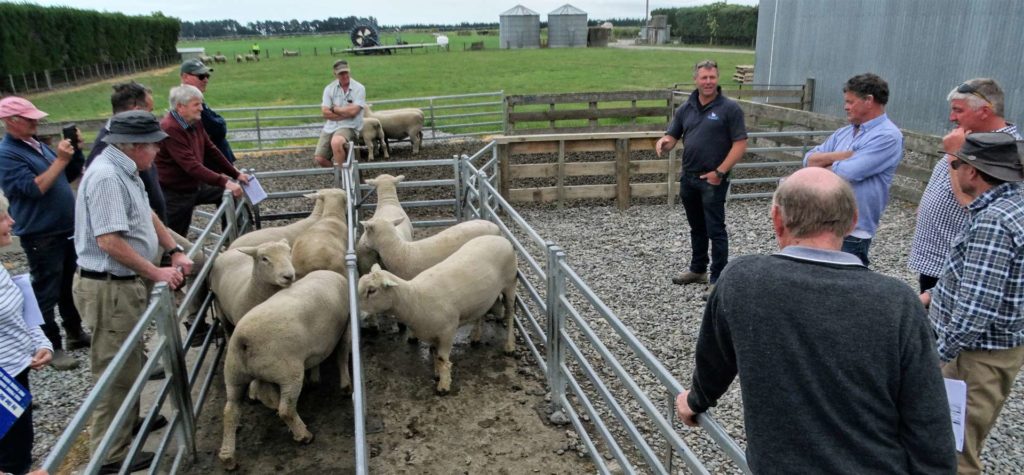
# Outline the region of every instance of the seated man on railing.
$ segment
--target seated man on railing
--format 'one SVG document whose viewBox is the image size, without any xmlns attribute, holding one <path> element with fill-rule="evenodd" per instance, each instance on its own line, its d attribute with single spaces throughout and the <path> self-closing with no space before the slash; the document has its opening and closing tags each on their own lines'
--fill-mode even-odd
<svg viewBox="0 0 1024 475">
<path fill-rule="evenodd" d="M 152 114 L 142 111 L 128 111 L 114 115 L 109 122 L 109 133 L 103 140 L 110 145 L 96 158 L 81 182 L 75 206 L 75 229 L 74 240 L 80 269 L 73 282 L 74 303 L 93 332 L 93 342 L 90 354 L 93 379 L 98 380 L 127 339 L 147 304 L 146 285 L 142 279 L 169 284 L 172 289 L 181 285 L 193 264 L 151 209 L 139 173 L 151 166 L 159 148 L 156 144 L 167 137 Z M 94 455 L 142 368 L 143 348 L 140 344 L 114 378 L 108 392 L 100 398 L 91 419 L 90 448 Z M 119 427 L 100 473 L 116 473 L 125 462 L 134 431 L 142 430 L 127 425 Z M 153 453 L 141 451 L 130 464 L 129 472 L 144 469 L 152 463 Z M 158 268 L 152 263 L 157 255 L 159 245 L 170 250 L 171 266 Z M 166 423 L 166 418 L 155 419 L 149 430 Z"/>
<path fill-rule="evenodd" d="M 949 409 L 932 333 L 917 295 L 903 281 L 869 271 L 856 256 L 840 251 L 844 239 L 857 223 L 857 207 L 851 185 L 829 170 L 813 167 L 799 170 L 779 185 L 770 212 L 780 251 L 771 256 L 745 256 L 735 259 L 724 271 L 707 304 L 697 344 L 691 389 L 677 395 L 677 413 L 686 425 L 697 425 L 696 417 L 715 405 L 737 375 L 741 378 L 748 465 L 753 473 L 956 473 L 956 456 Z"/>
</svg>

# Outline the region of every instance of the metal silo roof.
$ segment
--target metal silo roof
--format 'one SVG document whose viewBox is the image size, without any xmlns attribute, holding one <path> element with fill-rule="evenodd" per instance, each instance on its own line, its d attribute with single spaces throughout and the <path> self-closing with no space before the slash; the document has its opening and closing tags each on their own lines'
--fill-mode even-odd
<svg viewBox="0 0 1024 475">
<path fill-rule="evenodd" d="M 500 14 L 500 16 L 539 16 L 539 13 L 535 12 L 524 6 L 520 4 Z"/>
<path fill-rule="evenodd" d="M 549 15 L 586 15 L 587 13 L 569 4 L 566 4 L 550 12 Z"/>
</svg>

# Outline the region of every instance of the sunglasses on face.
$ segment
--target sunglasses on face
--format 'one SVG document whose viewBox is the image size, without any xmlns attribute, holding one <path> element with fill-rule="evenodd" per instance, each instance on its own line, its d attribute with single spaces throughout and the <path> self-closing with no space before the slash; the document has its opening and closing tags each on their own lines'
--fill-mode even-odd
<svg viewBox="0 0 1024 475">
<path fill-rule="evenodd" d="M 975 95 L 991 105 L 992 103 L 986 96 L 979 91 L 977 87 L 969 84 L 965 82 L 958 86 L 956 90 L 958 93 Z"/>
<path fill-rule="evenodd" d="M 208 74 L 193 74 L 193 76 L 200 80 L 208 80 L 210 77 L 210 75 Z"/>
</svg>

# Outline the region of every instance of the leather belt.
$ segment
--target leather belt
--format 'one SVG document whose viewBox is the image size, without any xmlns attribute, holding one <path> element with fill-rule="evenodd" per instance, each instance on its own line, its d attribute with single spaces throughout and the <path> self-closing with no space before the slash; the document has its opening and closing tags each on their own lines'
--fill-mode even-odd
<svg viewBox="0 0 1024 475">
<path fill-rule="evenodd" d="M 139 277 L 134 275 L 128 276 L 120 276 L 105 272 L 99 272 L 80 269 L 79 272 L 82 278 L 86 278 L 96 280 L 128 281 L 137 279 Z"/>
</svg>

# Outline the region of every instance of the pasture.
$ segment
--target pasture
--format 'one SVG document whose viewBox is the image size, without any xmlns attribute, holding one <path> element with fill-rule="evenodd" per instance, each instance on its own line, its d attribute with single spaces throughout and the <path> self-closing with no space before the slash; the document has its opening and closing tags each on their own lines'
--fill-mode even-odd
<svg viewBox="0 0 1024 475">
<path fill-rule="evenodd" d="M 374 100 L 497 91 L 514 94 L 607 91 L 667 88 L 691 80 L 691 64 L 706 58 L 715 59 L 720 64 L 722 84 L 730 84 L 735 65 L 753 63 L 753 53 L 708 53 L 673 50 L 629 50 L 609 48 L 498 50 L 496 35 L 449 36 L 451 46 L 448 52 L 418 50 L 378 56 L 329 55 L 330 47 L 347 48 L 352 44 L 347 34 L 306 37 L 267 38 L 259 41 L 262 50 L 271 52 L 271 57 L 256 63 L 234 63 L 234 54 L 247 51 L 252 40 L 191 41 L 180 43 L 182 47 L 204 47 L 208 55 L 220 51 L 230 58 L 228 64 L 217 64 L 208 91 L 208 102 L 216 108 L 312 104 L 318 103 L 324 86 L 333 79 L 329 68 L 335 59 L 347 58 L 352 66 L 354 78 L 366 86 L 369 100 Z M 72 89 L 39 94 L 29 97 L 39 108 L 50 113 L 51 122 L 108 117 L 110 84 L 130 78 L 124 77 Z M 178 68 L 173 67 L 129 77 L 152 87 L 158 113 L 165 110 L 168 90 L 179 83 Z M 410 43 L 433 43 L 432 35 L 404 33 L 401 38 Z M 484 51 L 463 51 L 463 43 L 483 40 L 487 46 Z M 282 58 L 281 49 L 301 50 L 302 56 Z M 394 44 L 394 37 L 383 36 L 384 43 Z"/>
</svg>

